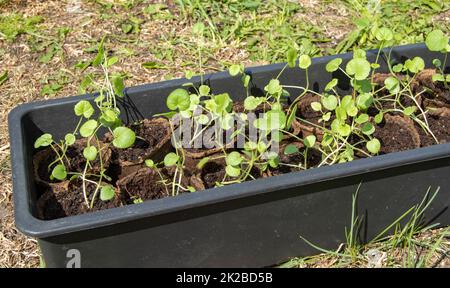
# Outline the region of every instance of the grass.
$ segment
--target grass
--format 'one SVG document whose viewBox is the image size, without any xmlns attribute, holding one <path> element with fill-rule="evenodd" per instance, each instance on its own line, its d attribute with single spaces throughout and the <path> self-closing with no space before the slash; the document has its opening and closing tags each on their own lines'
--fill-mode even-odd
<svg viewBox="0 0 450 288">
<path fill-rule="evenodd" d="M 439 188 L 431 194 L 429 189 L 421 202 L 409 209 L 366 244 L 362 243 L 358 240 L 359 230 L 362 219 L 357 214 L 356 208 L 357 200 L 357 191 L 353 196 L 350 228 L 345 230 L 346 240 L 336 251 L 324 250 L 300 236 L 301 239 L 322 253 L 318 255 L 293 259 L 281 265 L 282 268 L 303 267 L 373 267 L 380 268 L 385 267 L 400 268 L 448 267 L 450 263 L 450 227 L 436 229 L 438 224 L 427 225 L 424 221 L 426 210 L 439 192 Z"/>
<path fill-rule="evenodd" d="M 7 127 L 7 115 L 12 108 L 21 103 L 78 94 L 92 88 L 82 88 L 90 76 L 99 77 L 103 72 L 93 67 L 82 68 L 82 64 L 95 56 L 98 42 L 107 34 L 106 48 L 120 60 L 109 71 L 125 75 L 127 86 L 181 77 L 189 70 L 195 73 L 225 70 L 232 62 L 251 66 L 284 60 L 287 47 L 292 46 L 311 56 L 327 55 L 359 48 L 374 48 L 370 31 L 375 24 L 389 26 L 398 36 L 391 44 L 403 44 L 423 41 L 424 34 L 436 27 L 449 33 L 450 13 L 448 1 L 432 0 L 384 0 L 380 6 L 371 4 L 379 1 L 360 1 L 302 0 L 296 1 L 279 0 L 225 0 L 221 1 L 201 0 L 148 1 L 140 0 L 108 0 L 28 1 L 25 6 L 21 0 L 0 0 L 0 100 L 0 182 L 4 183 L 0 196 L 1 229 L 0 234 L 0 266 L 13 267 L 38 267 L 39 259 L 35 241 L 21 235 L 13 226 L 11 172 L 9 157 L 9 143 Z M 200 41 L 192 35 L 192 27 L 201 21 L 207 29 L 206 37 Z M 198 48 L 202 55 L 200 66 Z"/>
</svg>

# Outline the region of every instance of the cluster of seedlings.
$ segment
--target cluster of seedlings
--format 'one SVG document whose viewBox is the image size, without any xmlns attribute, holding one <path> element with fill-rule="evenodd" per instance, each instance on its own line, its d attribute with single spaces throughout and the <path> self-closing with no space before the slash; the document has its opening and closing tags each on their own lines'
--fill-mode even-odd
<svg viewBox="0 0 450 288">
<path fill-rule="evenodd" d="M 105 80 L 98 97 L 92 102 L 82 100 L 75 105 L 74 112 L 79 118 L 78 126 L 58 142 L 48 132 L 35 140 L 35 148 L 42 148 L 34 156 L 35 176 L 42 192 L 38 202 L 39 218 L 52 219 L 156 199 L 236 183 L 389 153 L 450 142 L 450 75 L 445 71 L 447 54 L 450 50 L 447 37 L 439 29 L 427 34 L 426 43 L 429 50 L 442 53 L 442 59 L 433 60 L 434 69 L 425 69 L 425 61 L 418 56 L 392 66 L 388 58 L 389 73 L 376 73 L 384 44 L 392 40 L 393 34 L 389 29 L 381 28 L 374 32 L 381 45 L 375 62 L 371 63 L 363 50 L 355 50 L 352 59 L 344 65 L 342 58 L 335 58 L 329 62 L 323 72 L 344 74 L 352 88 L 349 95 L 340 95 L 337 87 L 341 81 L 334 77 L 319 94 L 309 87 L 309 68 L 312 60 L 306 55 L 298 55 L 294 49 L 288 50 L 286 67 L 298 67 L 304 71 L 306 86 L 283 85 L 278 78 L 284 70 L 264 87 L 264 96 L 251 96 L 249 86 L 251 78 L 241 65 L 232 65 L 228 72 L 233 76 L 240 76 L 248 95 L 243 102 L 234 102 L 228 93 L 214 94 L 202 80 L 200 86 L 190 83 L 171 92 L 166 101 L 169 112 L 127 125 L 122 124 L 116 98 L 124 95 L 112 84 L 107 72 L 109 58 L 103 52 L 97 61 L 105 70 Z M 213 146 L 193 148 L 182 141 L 178 132 L 185 122 L 191 123 L 191 144 L 204 136 L 206 130 L 213 129 L 222 141 L 216 141 Z M 244 138 L 242 147 L 236 147 L 238 135 Z M 286 90 L 299 91 L 294 100 Z M 257 137 L 248 137 L 252 128 L 258 131 Z M 231 137 L 225 137 L 227 131 L 232 131 Z M 258 116 L 250 120 L 249 113 Z M 236 119 L 240 120 L 241 125 L 236 124 Z"/>
</svg>

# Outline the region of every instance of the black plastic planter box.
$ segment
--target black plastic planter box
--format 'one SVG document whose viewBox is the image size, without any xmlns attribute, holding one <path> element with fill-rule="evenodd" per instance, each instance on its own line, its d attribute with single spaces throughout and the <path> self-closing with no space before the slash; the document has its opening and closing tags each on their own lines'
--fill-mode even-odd
<svg viewBox="0 0 450 288">
<path fill-rule="evenodd" d="M 69 128 L 75 127 L 77 120 L 73 114 L 73 105 L 81 99 L 93 99 L 93 94 L 21 105 L 9 114 L 9 123 L 12 157 L 16 225 L 25 234 L 37 238 L 47 266 L 64 268 L 72 256 L 66 253 L 71 249 L 78 249 L 81 256 L 81 267 L 129 267 L 260 267 L 273 265 L 297 256 L 317 254 L 317 251 L 300 239 L 300 235 L 321 247 L 334 249 L 345 240 L 344 229 L 350 225 L 352 195 L 360 184 L 358 210 L 364 221 L 361 233 L 362 240 L 369 240 L 411 207 L 421 201 L 430 185 L 433 191 L 440 185 L 440 192 L 426 213 L 426 221 L 450 225 L 450 143 L 385 155 L 263 179 L 118 208 L 48 221 L 36 219 L 36 200 L 39 195 L 33 180 L 32 160 L 34 140 L 45 131 L 61 138 Z M 123 120 L 130 121 L 166 111 L 165 99 L 170 92 L 189 80 L 180 79 L 128 88 L 126 100 L 122 104 Z M 213 93 L 227 92 L 236 100 L 242 100 L 245 94 L 239 76 L 233 78 L 226 72 L 205 76 Z M 429 52 L 423 44 L 394 47 L 390 56 L 394 64 L 416 56 L 422 56 L 429 68 L 433 58 L 443 59 L 442 54 Z M 246 69 L 252 76 L 252 95 L 258 95 L 270 79 L 278 74 L 284 63 Z M 309 79 L 314 90 L 321 90 L 332 77 L 343 78 L 338 72 L 333 75 L 325 72 L 325 64 L 335 56 L 314 59 L 309 71 Z M 304 85 L 305 71 L 295 68 L 286 70 L 280 78 L 282 85 Z M 368 51 L 368 58 L 373 62 L 377 51 Z M 345 54 L 343 66 L 351 58 L 352 54 Z M 348 85 L 341 84 L 341 91 L 350 89 Z M 386 63 L 381 59 L 382 70 L 386 71 Z M 298 95 L 298 91 L 290 91 L 292 95 Z"/>
</svg>

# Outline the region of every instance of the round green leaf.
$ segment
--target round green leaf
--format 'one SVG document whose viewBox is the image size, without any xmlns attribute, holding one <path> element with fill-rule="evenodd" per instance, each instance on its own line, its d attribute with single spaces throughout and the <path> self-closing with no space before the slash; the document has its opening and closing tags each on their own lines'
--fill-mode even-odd
<svg viewBox="0 0 450 288">
<path fill-rule="evenodd" d="M 306 147 L 311 148 L 313 147 L 316 141 L 316 136 L 312 135 L 310 135 L 304 138 L 304 143 Z"/>
<path fill-rule="evenodd" d="M 113 187 L 109 185 L 105 185 L 104 187 L 103 185 L 100 191 L 100 199 L 103 201 L 107 201 L 113 199 L 115 195 L 115 191 Z"/>
<path fill-rule="evenodd" d="M 193 34 L 200 36 L 202 36 L 204 32 L 205 28 L 205 26 L 202 22 L 198 22 L 193 25 L 192 30 Z"/>
<path fill-rule="evenodd" d="M 326 67 L 326 71 L 331 73 L 332 72 L 337 71 L 339 67 L 342 62 L 342 58 L 335 58 L 327 63 Z"/>
<path fill-rule="evenodd" d="M 356 123 L 358 124 L 362 124 L 368 121 L 369 120 L 369 116 L 366 114 L 362 114 L 358 116 L 355 120 Z"/>
<path fill-rule="evenodd" d="M 434 30 L 428 34 L 425 41 L 426 45 L 430 51 L 436 51 L 440 52 L 445 50 L 448 44 L 448 39 L 445 35 L 441 30 Z"/>
<path fill-rule="evenodd" d="M 67 176 L 67 174 L 65 166 L 61 164 L 57 165 L 53 168 L 52 173 L 51 175 L 55 178 L 59 180 L 64 180 Z"/>
<path fill-rule="evenodd" d="M 425 64 L 423 59 L 420 57 L 415 57 L 412 59 L 407 59 L 404 66 L 412 73 L 417 73 L 421 71 L 425 68 Z"/>
<path fill-rule="evenodd" d="M 227 155 L 226 160 L 227 165 L 236 166 L 237 166 L 242 163 L 243 159 L 240 153 L 235 151 L 233 151 Z"/>
<path fill-rule="evenodd" d="M 370 64 L 366 59 L 360 58 L 354 58 L 347 63 L 346 67 L 346 71 L 349 75 L 354 76 L 356 80 L 361 80 L 365 79 L 369 76 L 371 68 Z"/>
<path fill-rule="evenodd" d="M 46 133 L 37 138 L 34 144 L 34 148 L 45 147 L 50 145 L 53 141 L 52 135 L 48 133 Z"/>
<path fill-rule="evenodd" d="M 366 135 L 370 135 L 374 133 L 375 131 L 375 127 L 370 122 L 366 122 L 362 127 L 361 129 L 362 133 L 364 133 Z"/>
<path fill-rule="evenodd" d="M 247 110 L 253 110 L 257 108 L 265 99 L 264 97 L 258 97 L 250 96 L 246 98 L 245 97 L 244 104 L 244 108 Z"/>
<path fill-rule="evenodd" d="M 384 83 L 386 87 L 390 92 L 391 93 L 398 93 L 400 90 L 399 82 L 397 78 L 392 76 L 386 78 L 384 82 Z"/>
<path fill-rule="evenodd" d="M 288 66 L 292 68 L 295 67 L 295 64 L 297 56 L 297 52 L 294 48 L 290 48 L 287 52 L 286 56 L 287 60 Z"/>
<path fill-rule="evenodd" d="M 94 109 L 90 103 L 91 102 L 89 102 L 85 100 L 80 100 L 74 107 L 74 111 L 77 116 L 82 116 L 86 118 L 90 118 L 93 114 L 94 113 Z"/>
<path fill-rule="evenodd" d="M 336 78 L 334 78 L 326 85 L 325 90 L 326 91 L 328 91 L 332 89 L 338 84 L 338 79 Z"/>
<path fill-rule="evenodd" d="M 118 148 L 125 149 L 130 147 L 134 144 L 136 136 L 134 131 L 133 131 L 129 128 L 121 126 L 122 127 L 118 127 L 113 130 L 113 135 L 114 139 L 112 143 L 113 143 L 114 146 Z"/>
<path fill-rule="evenodd" d="M 241 71 L 242 66 L 237 64 L 236 64 L 229 66 L 229 72 L 231 76 L 237 76 Z"/>
<path fill-rule="evenodd" d="M 225 166 L 226 174 L 232 177 L 239 177 L 239 176 L 241 172 L 240 168 L 235 167 L 230 165 Z"/>
<path fill-rule="evenodd" d="M 328 95 L 330 96 L 325 96 L 321 98 L 322 105 L 328 110 L 332 111 L 332 110 L 336 109 L 338 101 L 336 96 L 332 95 Z"/>
<path fill-rule="evenodd" d="M 408 106 L 410 107 L 406 107 L 403 111 L 404 115 L 409 116 L 413 114 L 417 109 L 417 107 L 413 106 Z"/>
<path fill-rule="evenodd" d="M 153 160 L 150 159 L 146 159 L 145 161 L 145 165 L 150 168 L 155 168 L 156 166 Z"/>
<path fill-rule="evenodd" d="M 286 155 L 289 155 L 294 154 L 299 152 L 299 151 L 298 147 L 292 144 L 290 144 L 286 146 L 283 153 Z"/>
<path fill-rule="evenodd" d="M 373 98 L 372 94 L 368 93 L 364 93 L 359 95 L 358 95 L 356 99 L 356 104 L 359 109 L 366 110 L 371 106 L 373 102 Z"/>
<path fill-rule="evenodd" d="M 76 138 L 74 134 L 70 133 L 69 133 L 65 135 L 65 144 L 69 146 L 74 144 L 76 140 Z"/>
<path fill-rule="evenodd" d="M 89 147 L 85 147 L 83 151 L 83 154 L 86 159 L 90 161 L 94 161 L 96 159 L 97 155 L 98 152 L 96 147 L 94 146 L 87 146 Z"/>
<path fill-rule="evenodd" d="M 377 154 L 379 151 L 381 147 L 381 144 L 379 140 L 375 138 L 374 138 L 366 143 L 366 147 L 369 152 L 373 154 Z"/>
<path fill-rule="evenodd" d="M 311 106 L 314 111 L 321 111 L 322 107 L 321 103 L 319 102 L 313 102 L 312 101 Z"/>
<path fill-rule="evenodd" d="M 168 167 L 176 165 L 178 161 L 180 158 L 176 153 L 172 152 L 171 152 L 165 156 L 164 161 L 165 166 Z"/>
<path fill-rule="evenodd" d="M 382 111 L 381 111 L 376 115 L 375 115 L 374 119 L 375 123 L 379 124 L 380 123 L 383 121 L 383 116 L 384 116 Z"/>
<path fill-rule="evenodd" d="M 168 97 L 166 101 L 167 107 L 171 110 L 177 110 L 177 109 L 181 111 L 187 110 L 190 106 L 190 99 L 189 94 L 185 89 L 179 88 L 171 92 Z"/>
<path fill-rule="evenodd" d="M 204 96 L 208 95 L 210 91 L 210 87 L 206 85 L 201 85 L 199 88 L 199 90 L 200 96 Z"/>
<path fill-rule="evenodd" d="M 272 79 L 268 82 L 270 83 L 264 88 L 269 94 L 274 95 L 282 92 L 282 88 L 278 79 Z"/>
<path fill-rule="evenodd" d="M 80 127 L 80 135 L 83 137 L 88 137 L 92 135 L 95 131 L 95 130 L 98 126 L 98 122 L 95 120 L 92 119 L 87 121 Z"/>
<path fill-rule="evenodd" d="M 307 69 L 311 64 L 311 58 L 307 55 L 301 55 L 299 58 L 299 67 L 302 69 Z"/>
<path fill-rule="evenodd" d="M 380 41 L 389 41 L 393 39 L 393 33 L 390 29 L 383 27 L 379 29 L 378 28 L 375 34 L 375 37 Z"/>
</svg>

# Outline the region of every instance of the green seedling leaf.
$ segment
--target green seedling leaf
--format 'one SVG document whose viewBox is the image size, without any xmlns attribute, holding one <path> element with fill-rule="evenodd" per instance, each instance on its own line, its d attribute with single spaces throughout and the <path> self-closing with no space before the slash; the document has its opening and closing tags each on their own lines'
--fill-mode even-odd
<svg viewBox="0 0 450 288">
<path fill-rule="evenodd" d="M 355 120 L 356 123 L 358 124 L 362 124 L 368 121 L 369 121 L 369 116 L 366 114 L 360 114 Z"/>
<path fill-rule="evenodd" d="M 274 95 L 275 95 L 282 92 L 282 88 L 278 79 L 272 79 L 268 82 L 270 83 L 266 86 L 265 86 L 264 90 L 268 92 L 269 94 Z"/>
<path fill-rule="evenodd" d="M 393 72 L 398 73 L 400 73 L 403 69 L 403 64 L 399 63 L 401 64 L 397 64 L 392 67 Z"/>
<path fill-rule="evenodd" d="M 94 109 L 90 103 L 91 102 L 89 102 L 85 100 L 80 100 L 74 107 L 74 111 L 76 116 L 82 116 L 86 118 L 90 118 L 93 114 L 94 113 Z"/>
<path fill-rule="evenodd" d="M 328 112 L 322 115 L 322 120 L 326 122 L 330 120 L 331 118 L 331 112 Z"/>
<path fill-rule="evenodd" d="M 164 159 L 164 164 L 166 167 L 170 167 L 176 165 L 180 158 L 176 153 L 172 152 L 171 152 L 167 154 Z"/>
<path fill-rule="evenodd" d="M 64 180 L 67 176 L 67 174 L 65 166 L 61 164 L 59 164 L 55 166 L 52 171 L 52 177 L 59 180 Z"/>
<path fill-rule="evenodd" d="M 339 69 L 339 67 L 342 62 L 342 58 L 335 58 L 327 63 L 326 67 L 326 71 L 331 73 Z"/>
<path fill-rule="evenodd" d="M 442 62 L 438 59 L 433 59 L 432 63 L 436 68 L 440 68 L 442 64 Z"/>
<path fill-rule="evenodd" d="M 210 157 L 205 157 L 203 158 L 198 162 L 196 166 L 198 170 L 199 169 L 202 169 L 206 163 L 210 160 Z"/>
<path fill-rule="evenodd" d="M 373 102 L 373 98 L 372 94 L 368 93 L 364 93 L 359 95 L 358 95 L 356 99 L 356 104 L 359 109 L 366 110 L 371 106 Z"/>
<path fill-rule="evenodd" d="M 289 155 L 294 154 L 299 152 L 299 151 L 298 147 L 292 144 L 290 144 L 285 147 L 284 152 L 285 155 Z"/>
<path fill-rule="evenodd" d="M 74 144 L 76 140 L 76 138 L 74 134 L 70 133 L 69 133 L 65 135 L 65 144 L 69 146 Z"/>
<path fill-rule="evenodd" d="M 366 122 L 362 127 L 361 129 L 362 133 L 366 135 L 370 135 L 374 133 L 375 131 L 375 127 L 370 122 Z"/>
<path fill-rule="evenodd" d="M 314 145 L 316 141 L 316 136 L 312 135 L 310 135 L 304 138 L 304 143 L 306 147 L 310 148 L 314 147 Z"/>
<path fill-rule="evenodd" d="M 120 97 L 123 98 L 124 96 L 123 90 L 125 89 L 124 80 L 122 75 L 118 74 L 115 74 L 111 76 L 111 83 L 115 94 Z"/>
<path fill-rule="evenodd" d="M 332 111 L 336 109 L 338 101 L 336 96 L 332 95 L 327 96 L 321 97 L 321 101 L 323 106 L 324 107 L 328 110 Z"/>
<path fill-rule="evenodd" d="M 182 111 L 187 110 L 190 106 L 190 99 L 189 94 L 185 89 L 179 88 L 170 93 L 168 97 L 166 102 L 167 106 L 170 110 L 177 110 Z"/>
<path fill-rule="evenodd" d="M 380 124 L 383 120 L 383 116 L 384 116 L 382 111 L 380 111 L 374 118 L 375 123 Z"/>
<path fill-rule="evenodd" d="M 121 149 L 125 149 L 130 147 L 134 144 L 136 136 L 134 131 L 127 127 L 120 126 L 122 127 L 118 127 L 113 130 L 113 135 L 114 139 L 112 143 L 116 147 Z"/>
<path fill-rule="evenodd" d="M 397 94 L 400 90 L 400 87 L 398 79 L 395 77 L 391 76 L 387 78 L 386 78 L 384 82 L 384 83 L 386 87 L 389 91 L 391 93 Z"/>
<path fill-rule="evenodd" d="M 380 150 L 381 146 L 381 144 L 379 140 L 375 138 L 374 138 L 366 143 L 366 147 L 369 152 L 373 154 L 377 154 Z"/>
<path fill-rule="evenodd" d="M 210 87 L 206 85 L 201 85 L 199 88 L 200 97 L 201 96 L 205 96 L 209 95 L 210 91 Z"/>
<path fill-rule="evenodd" d="M 45 147 L 50 145 L 53 143 L 53 139 L 51 134 L 47 133 L 46 133 L 37 138 L 34 144 L 34 148 L 36 148 L 36 149 L 41 147 Z"/>
<path fill-rule="evenodd" d="M 378 29 L 377 29 L 375 33 L 375 37 L 380 41 L 389 41 L 393 39 L 393 34 L 392 30 L 391 30 L 387 28 L 383 27 Z"/>
<path fill-rule="evenodd" d="M 226 174 L 230 176 L 231 177 L 239 177 L 240 173 L 241 173 L 241 169 L 230 165 L 225 166 Z"/>
<path fill-rule="evenodd" d="M 96 159 L 98 152 L 96 147 L 94 146 L 87 146 L 89 147 L 85 147 L 83 151 L 83 155 L 86 159 L 90 161 L 94 161 Z"/>
<path fill-rule="evenodd" d="M 242 163 L 243 159 L 240 153 L 235 151 L 234 151 L 227 155 L 226 160 L 227 165 L 236 166 L 240 165 Z"/>
<path fill-rule="evenodd" d="M 229 66 L 229 72 L 231 76 L 236 76 L 243 70 L 241 65 L 236 64 Z"/>
<path fill-rule="evenodd" d="M 423 59 L 420 57 L 413 57 L 415 58 L 406 60 L 405 65 L 404 63 L 405 68 L 409 70 L 410 72 L 415 74 L 421 71 L 425 68 L 425 64 Z"/>
<path fill-rule="evenodd" d="M 255 109 L 266 100 L 265 99 L 264 97 L 260 97 L 248 96 L 244 101 L 244 107 L 245 109 L 250 111 Z"/>
<path fill-rule="evenodd" d="M 358 58 L 354 58 L 347 63 L 346 67 L 346 71 L 349 75 L 354 76 L 356 80 L 363 80 L 367 78 L 369 76 L 371 68 L 370 64 L 366 59 Z"/>
<path fill-rule="evenodd" d="M 110 185 L 105 185 L 104 187 L 103 185 L 100 191 L 100 199 L 103 201 L 108 201 L 114 198 L 115 196 L 115 192 L 114 188 Z"/>
<path fill-rule="evenodd" d="M 292 110 L 291 110 L 286 123 L 286 128 L 289 129 L 290 129 L 294 120 L 296 116 L 296 114 L 298 107 L 299 106 L 295 105 Z"/>
<path fill-rule="evenodd" d="M 299 58 L 299 67 L 302 69 L 307 69 L 311 64 L 311 58 L 307 55 L 301 55 Z"/>
<path fill-rule="evenodd" d="M 247 88 L 249 85 L 251 78 L 251 76 L 249 75 L 243 75 L 242 79 L 241 79 L 245 88 Z"/>
<path fill-rule="evenodd" d="M 444 82 L 445 80 L 445 79 L 444 75 L 443 75 L 439 73 L 435 73 L 437 74 L 433 74 L 432 77 L 432 81 L 434 82 L 439 81 Z"/>
<path fill-rule="evenodd" d="M 315 111 L 320 111 L 322 110 L 322 106 L 320 102 L 312 102 L 311 104 L 311 108 Z"/>
<path fill-rule="evenodd" d="M 359 112 L 357 107 L 353 104 L 355 103 L 352 103 L 346 107 L 346 113 L 351 117 L 355 117 L 358 113 Z"/>
<path fill-rule="evenodd" d="M 295 67 L 296 61 L 298 55 L 296 50 L 294 48 L 290 48 L 287 52 L 286 56 L 287 60 L 288 66 L 292 68 Z"/>
<path fill-rule="evenodd" d="M 153 169 L 157 167 L 156 166 L 153 160 L 151 159 L 146 159 L 145 161 L 145 165 L 148 167 Z"/>
<path fill-rule="evenodd" d="M 428 34 L 425 41 L 426 45 L 430 51 L 435 51 L 440 52 L 445 51 L 448 44 L 448 39 L 445 35 L 441 30 L 434 30 Z"/>
<path fill-rule="evenodd" d="M 341 123 L 342 122 L 338 120 L 340 119 L 334 119 L 331 125 L 332 131 L 333 131 L 344 137 L 345 137 L 349 136 L 351 132 L 351 128 L 350 125 L 346 124 L 345 122 Z"/>
<path fill-rule="evenodd" d="M 80 127 L 80 135 L 83 137 L 88 137 L 92 135 L 98 126 L 98 122 L 95 120 L 92 119 L 87 121 Z"/>
<path fill-rule="evenodd" d="M 325 90 L 326 91 L 328 91 L 332 89 L 338 84 L 338 79 L 336 78 L 334 78 L 326 85 Z"/>
<path fill-rule="evenodd" d="M 360 49 L 355 49 L 353 53 L 353 59 L 366 59 L 366 52 L 364 50 Z"/>
<path fill-rule="evenodd" d="M 403 111 L 403 112 L 405 116 L 409 116 L 413 114 L 415 111 L 416 113 L 417 107 L 415 106 L 408 106 L 410 107 L 406 107 Z"/>
<path fill-rule="evenodd" d="M 206 125 L 209 121 L 209 119 L 207 115 L 203 114 L 199 115 L 195 118 L 198 123 L 202 125 Z"/>
</svg>

